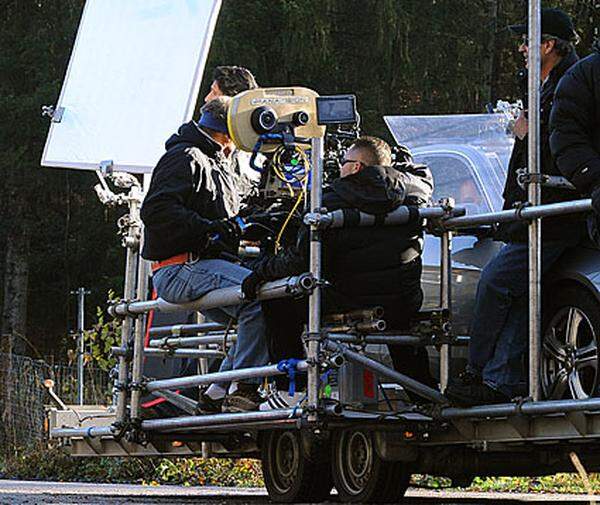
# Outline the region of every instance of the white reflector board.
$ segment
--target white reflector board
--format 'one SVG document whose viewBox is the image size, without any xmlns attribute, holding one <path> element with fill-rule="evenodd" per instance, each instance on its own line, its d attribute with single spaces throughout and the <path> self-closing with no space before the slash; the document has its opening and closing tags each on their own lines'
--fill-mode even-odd
<svg viewBox="0 0 600 505">
<path fill-rule="evenodd" d="M 42 158 L 42 166 L 95 170 L 105 161 L 112 160 L 114 170 L 149 174 L 163 153 L 165 141 L 182 123 L 191 120 L 221 1 L 217 0 L 87 0 L 56 109 L 63 108 L 61 122 L 52 122 Z"/>
</svg>

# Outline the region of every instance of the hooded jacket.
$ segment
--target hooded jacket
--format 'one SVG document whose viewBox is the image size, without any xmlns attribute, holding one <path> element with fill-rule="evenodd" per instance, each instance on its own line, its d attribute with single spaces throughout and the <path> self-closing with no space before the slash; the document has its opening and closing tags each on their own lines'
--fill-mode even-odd
<svg viewBox="0 0 600 505">
<path fill-rule="evenodd" d="M 419 220 L 399 226 L 352 227 L 328 230 L 324 233 L 323 264 L 324 277 L 331 285 L 325 292 L 326 303 L 334 304 L 336 310 L 380 305 L 384 307 L 388 324 L 393 327 L 404 326 L 410 316 L 420 308 L 423 296 L 420 285 L 422 224 Z M 340 209 L 355 209 L 370 214 L 383 215 L 404 204 L 422 205 L 430 199 L 433 189 L 433 180 L 426 166 L 407 163 L 398 168 L 382 166 L 369 166 L 355 174 L 335 180 L 323 196 L 323 206 L 329 211 Z M 302 228 L 296 245 L 276 255 L 263 258 L 253 269 L 266 281 L 300 273 L 307 270 L 309 233 L 307 228 Z"/>
<path fill-rule="evenodd" d="M 600 41 L 596 41 L 591 54 L 574 65 L 562 78 L 557 88 L 550 123 L 551 132 L 550 145 L 561 173 L 572 181 L 581 193 L 588 194 L 600 183 Z"/>
<path fill-rule="evenodd" d="M 565 73 L 578 59 L 577 53 L 573 52 L 563 57 L 560 61 L 552 70 L 542 86 L 540 100 L 540 169 L 543 174 L 552 175 L 562 175 L 557 166 L 551 153 L 549 140 L 550 134 L 549 122 L 556 88 L 561 78 Z M 517 170 L 528 167 L 528 136 L 522 139 L 516 138 L 509 164 L 503 196 L 505 200 L 503 209 L 511 209 L 520 204 L 528 201 L 527 189 L 520 187 L 517 181 Z M 576 242 L 584 235 L 585 225 L 581 216 L 573 215 L 553 217 L 542 220 L 542 239 L 547 240 L 564 240 Z M 519 221 L 500 224 L 496 238 L 508 242 L 526 242 L 528 238 L 527 223 Z M 542 204 L 573 200 L 578 195 L 572 191 L 556 188 L 551 188 L 542 186 L 541 195 Z"/>
<path fill-rule="evenodd" d="M 166 152 L 159 161 L 153 172 L 149 189 L 141 209 L 141 217 L 144 224 L 144 241 L 142 256 L 149 260 L 162 260 L 181 253 L 189 252 L 198 253 L 201 258 L 208 240 L 207 235 L 210 221 L 237 215 L 240 203 L 234 175 L 230 170 L 229 162 L 221 151 L 221 147 L 193 121 L 181 126 L 176 134 L 170 137 L 166 143 Z"/>
</svg>

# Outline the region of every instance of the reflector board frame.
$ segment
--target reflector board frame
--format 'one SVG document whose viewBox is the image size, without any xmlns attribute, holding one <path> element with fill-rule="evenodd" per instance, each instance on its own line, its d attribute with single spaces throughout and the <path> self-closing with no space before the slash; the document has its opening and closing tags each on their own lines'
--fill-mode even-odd
<svg viewBox="0 0 600 505">
<path fill-rule="evenodd" d="M 111 161 L 113 170 L 149 174 L 164 151 L 164 142 L 183 123 L 192 118 L 207 57 L 222 0 L 88 0 L 84 8 L 76 39 L 56 109 L 63 109 L 60 122 L 52 121 L 42 158 L 42 166 L 97 170 L 104 162 Z"/>
</svg>

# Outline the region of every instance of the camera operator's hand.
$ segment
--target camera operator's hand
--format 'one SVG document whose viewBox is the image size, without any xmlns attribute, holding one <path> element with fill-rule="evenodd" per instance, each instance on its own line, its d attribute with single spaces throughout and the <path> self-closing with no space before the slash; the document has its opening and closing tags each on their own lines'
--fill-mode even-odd
<svg viewBox="0 0 600 505">
<path fill-rule="evenodd" d="M 596 216 L 600 217 L 600 185 L 599 185 L 591 192 L 592 206 L 593 210 Z"/>
<path fill-rule="evenodd" d="M 219 241 L 227 244 L 231 244 L 239 242 L 241 234 L 241 230 L 238 224 L 233 219 L 225 218 L 219 220 L 215 220 L 210 223 L 208 230 L 212 240 Z"/>
<path fill-rule="evenodd" d="M 242 282 L 241 289 L 245 299 L 249 301 L 253 301 L 256 300 L 257 295 L 258 287 L 266 281 L 260 275 L 255 272 L 251 272 Z"/>
</svg>

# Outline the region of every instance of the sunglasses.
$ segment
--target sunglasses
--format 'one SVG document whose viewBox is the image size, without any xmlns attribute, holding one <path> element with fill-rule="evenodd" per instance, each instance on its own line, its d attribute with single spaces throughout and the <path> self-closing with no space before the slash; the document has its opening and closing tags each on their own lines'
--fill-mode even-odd
<svg viewBox="0 0 600 505">
<path fill-rule="evenodd" d="M 341 165 L 343 165 L 347 163 L 358 163 L 362 164 L 364 163 L 358 160 L 355 160 L 343 158 L 341 161 Z"/>
</svg>

